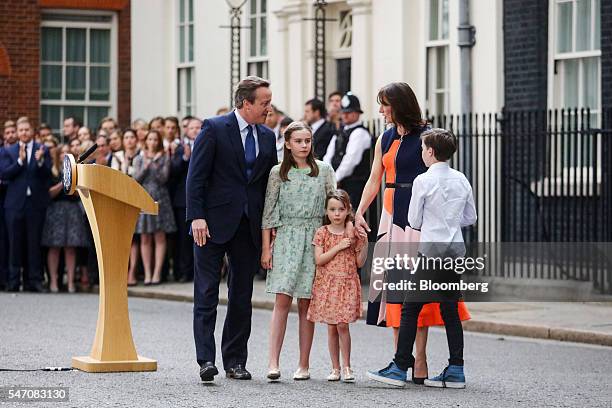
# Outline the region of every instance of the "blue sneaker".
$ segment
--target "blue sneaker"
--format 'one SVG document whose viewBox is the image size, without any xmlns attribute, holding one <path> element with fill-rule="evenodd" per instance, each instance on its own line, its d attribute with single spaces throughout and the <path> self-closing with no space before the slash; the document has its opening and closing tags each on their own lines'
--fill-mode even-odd
<svg viewBox="0 0 612 408">
<path fill-rule="evenodd" d="M 431 379 L 425 379 L 424 384 L 425 386 L 441 388 L 448 388 L 461 389 L 465 388 L 465 377 L 464 375 L 463 366 L 454 365 L 450 365 L 445 368 L 441 374 Z"/>
<path fill-rule="evenodd" d="M 392 361 L 388 366 L 380 370 L 376 371 L 368 371 L 367 376 L 372 380 L 399 387 L 404 387 L 406 384 L 407 372 L 402 370 Z"/>
</svg>

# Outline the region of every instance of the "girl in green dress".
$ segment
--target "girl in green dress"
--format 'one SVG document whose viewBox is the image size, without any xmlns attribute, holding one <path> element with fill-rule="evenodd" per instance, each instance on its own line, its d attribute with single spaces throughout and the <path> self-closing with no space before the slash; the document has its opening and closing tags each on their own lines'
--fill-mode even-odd
<svg viewBox="0 0 612 408">
<path fill-rule="evenodd" d="M 288 315 L 294 297 L 298 299 L 300 360 L 298 368 L 294 375 L 295 380 L 309 380 L 309 358 L 314 332 L 314 323 L 307 320 L 315 269 L 314 255 L 312 243 L 315 232 L 322 224 L 325 208 L 325 199 L 328 193 L 336 189 L 335 175 L 332 168 L 324 162 L 315 160 L 312 150 L 312 132 L 309 126 L 302 122 L 293 122 L 286 129 L 284 135 L 285 143 L 282 163 L 272 168 L 268 181 L 262 223 L 262 252 L 261 261 L 262 267 L 269 270 L 266 282 L 267 292 L 276 294 L 270 329 L 269 371 L 268 378 L 273 381 L 280 379 L 279 358 L 285 333 Z"/>
</svg>

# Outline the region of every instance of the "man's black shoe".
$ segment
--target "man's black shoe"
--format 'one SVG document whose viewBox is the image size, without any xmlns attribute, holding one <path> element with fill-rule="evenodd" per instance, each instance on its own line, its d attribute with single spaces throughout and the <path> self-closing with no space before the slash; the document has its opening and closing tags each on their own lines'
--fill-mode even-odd
<svg viewBox="0 0 612 408">
<path fill-rule="evenodd" d="M 9 292 L 18 292 L 20 291 L 20 287 L 18 286 L 12 286 L 14 287 L 9 286 L 7 290 Z"/>
<path fill-rule="evenodd" d="M 37 293 L 47 293 L 48 291 L 47 289 L 42 286 L 42 284 L 38 283 L 37 284 L 31 285 L 28 287 L 28 291 L 30 292 Z"/>
<path fill-rule="evenodd" d="M 249 380 L 252 378 L 250 372 L 245 368 L 243 364 L 238 364 L 226 370 L 226 377 L 228 378 L 242 380 Z"/>
<path fill-rule="evenodd" d="M 218 375 L 218 370 L 216 366 L 215 366 L 213 362 L 206 362 L 200 366 L 200 377 L 202 381 L 206 382 L 210 382 L 214 380 L 214 376 Z"/>
</svg>

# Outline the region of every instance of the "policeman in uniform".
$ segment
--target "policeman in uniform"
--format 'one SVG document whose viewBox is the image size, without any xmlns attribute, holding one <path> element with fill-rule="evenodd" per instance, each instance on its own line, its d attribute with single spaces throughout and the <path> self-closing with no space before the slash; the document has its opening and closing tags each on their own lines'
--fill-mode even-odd
<svg viewBox="0 0 612 408">
<path fill-rule="evenodd" d="M 323 160 L 332 166 L 336 173 L 338 188 L 344 189 L 349 195 L 354 210 L 358 207 L 362 193 L 370 173 L 370 150 L 372 146 L 372 137 L 360 119 L 362 112 L 359 99 L 349 91 L 342 97 L 341 107 L 342 126 L 336 135 L 332 137 Z"/>
</svg>

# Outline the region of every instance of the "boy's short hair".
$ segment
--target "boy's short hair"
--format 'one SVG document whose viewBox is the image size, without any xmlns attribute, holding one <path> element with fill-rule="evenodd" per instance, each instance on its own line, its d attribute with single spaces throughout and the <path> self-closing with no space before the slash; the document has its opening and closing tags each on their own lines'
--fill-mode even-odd
<svg viewBox="0 0 612 408">
<path fill-rule="evenodd" d="M 433 128 L 422 133 L 421 138 L 425 146 L 433 149 L 435 158 L 439 161 L 448 161 L 457 150 L 457 138 L 453 133 L 445 129 L 439 128 Z"/>
</svg>

